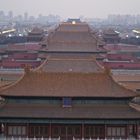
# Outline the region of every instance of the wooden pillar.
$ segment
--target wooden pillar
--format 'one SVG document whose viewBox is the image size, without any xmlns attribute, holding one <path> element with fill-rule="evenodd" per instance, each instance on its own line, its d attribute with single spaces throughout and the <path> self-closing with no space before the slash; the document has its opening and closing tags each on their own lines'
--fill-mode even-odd
<svg viewBox="0 0 140 140">
<path fill-rule="evenodd" d="M 137 140 L 138 138 L 138 124 L 135 124 L 135 136 Z"/>
<path fill-rule="evenodd" d="M 138 139 L 138 125 L 136 123 L 136 139 Z"/>
<path fill-rule="evenodd" d="M 51 130 L 52 132 L 52 124 L 50 122 L 49 127 L 49 137 L 51 138 L 52 137 L 51 132 L 52 134 Z"/>
<path fill-rule="evenodd" d="M 126 131 L 125 138 L 127 139 L 129 136 L 129 125 L 126 125 Z"/>
<path fill-rule="evenodd" d="M 139 138 L 140 134 L 140 125 L 138 123 L 137 125 L 137 139 L 139 139 L 140 137 Z"/>
<path fill-rule="evenodd" d="M 0 123 L 0 135 L 2 132 L 2 123 Z"/>
<path fill-rule="evenodd" d="M 8 127 L 6 122 L 4 125 L 4 134 L 7 138 L 8 134 Z"/>
<path fill-rule="evenodd" d="M 107 125 L 105 123 L 104 128 L 104 139 L 107 138 Z"/>
<path fill-rule="evenodd" d="M 84 138 L 84 124 L 82 124 L 82 138 Z"/>
<path fill-rule="evenodd" d="M 4 126 L 4 132 L 3 132 L 6 137 L 7 135 L 7 123 L 5 123 Z"/>
<path fill-rule="evenodd" d="M 27 122 L 26 129 L 26 137 L 29 137 L 30 136 L 30 132 L 29 125 Z"/>
</svg>

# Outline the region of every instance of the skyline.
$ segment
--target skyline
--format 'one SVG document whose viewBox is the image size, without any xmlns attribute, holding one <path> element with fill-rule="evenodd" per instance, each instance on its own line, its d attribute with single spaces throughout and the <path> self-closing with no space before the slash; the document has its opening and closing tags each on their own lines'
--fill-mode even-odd
<svg viewBox="0 0 140 140">
<path fill-rule="evenodd" d="M 105 18 L 110 14 L 116 14 L 127 15 L 125 14 L 135 15 L 140 14 L 140 10 L 139 6 L 140 4 L 140 0 L 104 0 L 106 2 L 102 2 L 104 1 L 102 0 L 82 0 L 82 3 L 81 0 L 70 0 L 72 1 L 64 0 L 58 0 L 60 1 L 52 0 L 27 0 L 21 1 L 17 0 L 13 0 L 11 1 L 13 2 L 8 4 L 9 0 L 0 0 L 0 10 L 2 10 L 7 13 L 9 11 L 13 11 L 14 15 L 18 15 L 27 12 L 30 14 L 28 15 L 38 16 L 39 14 L 46 15 L 52 14 L 61 16 L 62 18 L 66 18 L 70 17 L 75 18 L 82 16 L 92 18 Z"/>
</svg>

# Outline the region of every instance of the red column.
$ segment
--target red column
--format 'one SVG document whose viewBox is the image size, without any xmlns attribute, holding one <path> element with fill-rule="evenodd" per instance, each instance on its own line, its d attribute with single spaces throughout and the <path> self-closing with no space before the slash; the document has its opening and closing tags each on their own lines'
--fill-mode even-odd
<svg viewBox="0 0 140 140">
<path fill-rule="evenodd" d="M 137 124 L 137 139 L 139 139 L 140 133 L 140 125 Z"/>
<path fill-rule="evenodd" d="M 5 123 L 4 126 L 4 134 L 7 138 L 8 134 L 8 130 L 7 123 Z"/>
<path fill-rule="evenodd" d="M 126 133 L 125 138 L 127 139 L 129 135 L 129 125 L 126 125 Z"/>
<path fill-rule="evenodd" d="M 29 138 L 30 134 L 29 125 L 28 123 L 26 126 L 26 138 L 28 136 Z"/>
<path fill-rule="evenodd" d="M 135 127 L 136 131 L 136 139 L 139 139 L 139 125 L 137 124 L 135 125 L 136 129 Z"/>
<path fill-rule="evenodd" d="M 82 138 L 84 138 L 84 124 L 82 124 Z"/>
<path fill-rule="evenodd" d="M 49 129 L 49 136 L 51 139 L 51 134 L 52 124 L 50 122 Z"/>
<path fill-rule="evenodd" d="M 104 132 L 104 138 L 107 138 L 107 125 L 105 123 L 104 127 L 105 131 Z"/>
<path fill-rule="evenodd" d="M 136 139 L 138 139 L 138 125 L 136 125 Z"/>
<path fill-rule="evenodd" d="M 2 123 L 0 123 L 0 135 L 2 132 Z"/>
</svg>

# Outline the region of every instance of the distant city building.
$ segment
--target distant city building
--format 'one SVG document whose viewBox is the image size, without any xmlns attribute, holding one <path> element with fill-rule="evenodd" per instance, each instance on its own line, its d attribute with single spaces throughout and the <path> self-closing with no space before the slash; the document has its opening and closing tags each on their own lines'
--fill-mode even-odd
<svg viewBox="0 0 140 140">
<path fill-rule="evenodd" d="M 126 25 L 124 26 L 131 25 L 135 25 L 140 24 L 140 18 L 139 20 L 140 15 L 109 15 L 108 18 L 109 19 L 107 19 L 109 24 L 120 25 Z"/>
<path fill-rule="evenodd" d="M 13 12 L 11 11 L 9 11 L 8 16 L 8 17 L 11 21 L 13 18 Z"/>
<path fill-rule="evenodd" d="M 28 19 L 28 13 L 26 11 L 24 14 L 24 20 L 27 21 Z"/>
</svg>

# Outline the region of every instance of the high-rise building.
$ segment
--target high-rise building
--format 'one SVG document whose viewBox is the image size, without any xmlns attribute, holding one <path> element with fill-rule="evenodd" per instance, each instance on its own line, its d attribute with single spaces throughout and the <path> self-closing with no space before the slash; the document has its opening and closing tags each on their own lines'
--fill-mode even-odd
<svg viewBox="0 0 140 140">
<path fill-rule="evenodd" d="M 27 21 L 28 19 L 28 13 L 26 11 L 24 14 L 24 20 Z"/>
<path fill-rule="evenodd" d="M 8 17 L 11 21 L 13 18 L 13 13 L 14 12 L 10 11 L 8 13 Z"/>
</svg>

